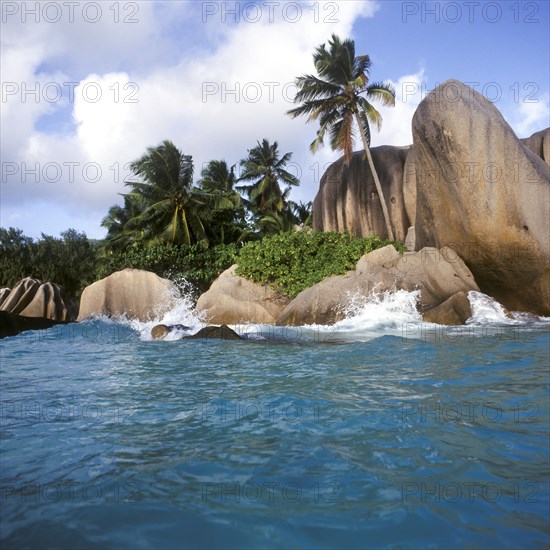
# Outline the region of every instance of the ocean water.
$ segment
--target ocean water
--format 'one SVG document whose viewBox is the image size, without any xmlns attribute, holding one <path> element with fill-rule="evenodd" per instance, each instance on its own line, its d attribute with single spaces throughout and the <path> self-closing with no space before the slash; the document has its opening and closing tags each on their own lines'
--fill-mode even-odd
<svg viewBox="0 0 550 550">
<path fill-rule="evenodd" d="M 416 293 L 400 292 L 353 303 L 345 320 L 333 326 L 286 327 L 236 326 L 246 341 L 181 340 L 202 326 L 184 299 L 163 321 L 188 325 L 191 329 L 170 334 L 170 341 L 150 341 L 151 323 L 96 320 L 25 333 L 1 341 L 1 548 L 342 548 L 548 548 L 550 543 L 549 456 L 550 320 L 535 321 L 527 316 L 506 317 L 500 305 L 480 293 L 470 293 L 474 316 L 465 327 L 447 327 L 422 323 L 415 309 Z"/>
</svg>

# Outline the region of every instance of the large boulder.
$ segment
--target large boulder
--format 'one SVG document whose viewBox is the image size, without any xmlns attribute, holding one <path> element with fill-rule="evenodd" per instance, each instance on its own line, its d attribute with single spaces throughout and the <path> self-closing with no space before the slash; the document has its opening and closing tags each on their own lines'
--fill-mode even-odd
<svg viewBox="0 0 550 550">
<path fill-rule="evenodd" d="M 360 236 L 380 235 L 384 240 L 388 236 L 375 184 L 364 151 L 358 151 L 353 154 L 350 164 L 346 167 L 342 158 L 330 165 L 321 179 L 320 188 L 313 202 L 313 228 L 320 231 L 348 232 Z M 381 146 L 370 149 L 389 211 L 395 239 L 404 241 L 408 227 L 414 223 L 414 219 L 410 221 L 405 208 L 403 189 L 404 167 L 409 147 Z"/>
<path fill-rule="evenodd" d="M 409 252 L 401 255 L 390 245 L 363 256 L 358 262 L 355 270 L 344 275 L 328 277 L 319 283 L 301 292 L 285 309 L 277 320 L 277 325 L 331 324 L 344 318 L 350 305 L 355 301 L 367 298 L 373 294 L 399 290 L 420 290 L 419 307 L 422 312 L 430 310 L 441 304 L 457 293 L 479 289 L 470 271 L 453 250 L 447 247 L 440 250 L 433 248 L 425 248 L 418 252 Z"/>
<path fill-rule="evenodd" d="M 161 278 L 149 271 L 134 269 L 126 269 L 114 273 L 86 287 L 82 293 L 78 321 L 95 316 L 124 316 L 130 319 L 137 319 L 143 321 L 147 321 L 160 317 L 170 309 L 174 307 L 179 296 L 179 292 L 177 288 L 171 281 Z"/>
<path fill-rule="evenodd" d="M 442 303 L 427 311 L 423 315 L 423 321 L 435 323 L 442 325 L 463 325 L 472 315 L 471 305 L 466 293 L 462 291 L 453 295 Z"/>
<path fill-rule="evenodd" d="M 420 104 L 413 118 L 416 192 L 416 248 L 449 246 L 455 250 L 469 267 L 483 292 L 495 298 L 510 310 L 521 310 L 550 316 L 550 166 L 522 143 L 494 105 L 480 94 L 456 80 L 449 80 L 434 89 Z"/>
<path fill-rule="evenodd" d="M 235 275 L 236 263 L 221 274 L 212 284 L 209 290 L 200 297 L 196 305 L 197 310 L 207 323 L 218 324 L 235 324 L 246 323 L 273 324 L 288 303 L 288 299 L 276 293 L 267 285 L 260 285 L 239 276 Z"/>
<path fill-rule="evenodd" d="M 0 311 L 4 311 L 25 317 L 30 317 L 43 318 L 61 322 L 68 320 L 68 311 L 62 293 L 61 287 L 55 283 L 43 282 L 39 280 L 28 277 L 18 282 L 12 290 L 7 289 L 3 289 L 1 297 Z"/>
<path fill-rule="evenodd" d="M 529 137 L 520 139 L 520 142 L 545 161 L 550 166 L 550 128 L 547 129 L 536 132 Z"/>
</svg>

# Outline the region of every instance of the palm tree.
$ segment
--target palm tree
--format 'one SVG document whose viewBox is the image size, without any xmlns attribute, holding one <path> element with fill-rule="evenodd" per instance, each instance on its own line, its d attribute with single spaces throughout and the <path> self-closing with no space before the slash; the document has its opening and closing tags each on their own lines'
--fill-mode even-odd
<svg viewBox="0 0 550 550">
<path fill-rule="evenodd" d="M 377 82 L 370 84 L 368 74 L 372 63 L 368 55 L 355 56 L 355 45 L 353 40 L 346 39 L 342 42 L 334 33 L 328 43 L 329 49 L 323 44 L 318 47 L 313 55 L 315 66 L 318 76 L 304 75 L 297 78 L 296 83 L 298 90 L 294 99 L 294 103 L 303 102 L 300 106 L 286 112 L 294 118 L 301 115 L 309 115 L 307 121 L 319 120 L 320 125 L 316 138 L 311 144 L 310 148 L 313 153 L 322 145 L 325 134 L 329 131 L 330 145 L 333 150 L 343 151 L 345 165 L 349 165 L 353 152 L 354 123 L 358 127 L 370 169 L 372 173 L 382 208 L 389 240 L 394 239 L 391 223 L 386 203 L 369 148 L 371 135 L 369 121 L 381 129 L 382 117 L 370 101 L 379 100 L 385 106 L 395 106 L 395 91 L 391 83 Z"/>
<path fill-rule="evenodd" d="M 116 205 L 111 206 L 107 215 L 101 220 L 101 226 L 107 228 L 108 231 L 105 239 L 106 245 L 110 248 L 122 247 L 134 238 L 133 233 L 126 228 L 126 223 L 132 218 L 138 215 L 144 205 L 138 205 L 137 197 L 127 194 L 122 194 L 124 201 L 124 206 Z"/>
<path fill-rule="evenodd" d="M 143 181 L 139 182 L 130 181 L 125 184 L 131 188 L 129 195 L 133 201 L 143 205 L 143 210 L 126 222 L 125 229 L 140 235 L 143 241 L 190 245 L 196 242 L 208 243 L 204 223 L 209 214 L 209 201 L 206 194 L 192 188 L 193 166 L 192 156 L 182 154 L 171 141 L 166 140 L 156 147 L 150 147 L 144 155 L 130 165 L 132 172 Z"/>
<path fill-rule="evenodd" d="M 279 159 L 278 143 L 269 144 L 268 140 L 264 138 L 262 143 L 258 142 L 256 147 L 248 151 L 248 156 L 241 160 L 242 173 L 239 181 L 252 181 L 252 184 L 238 187 L 247 191 L 252 206 L 259 214 L 264 215 L 269 212 L 281 212 L 285 205 L 285 198 L 278 181 L 281 181 L 289 186 L 295 186 L 299 185 L 298 179 L 284 168 L 290 160 L 293 153 L 286 153 Z"/>
<path fill-rule="evenodd" d="M 243 199 L 235 188 L 237 181 L 235 173 L 235 164 L 229 168 L 226 160 L 212 160 L 203 168 L 198 186 L 209 198 L 212 210 L 212 217 L 207 227 L 207 231 L 213 240 L 219 243 L 227 243 L 239 241 L 246 229 L 245 213 L 243 205 Z"/>
</svg>

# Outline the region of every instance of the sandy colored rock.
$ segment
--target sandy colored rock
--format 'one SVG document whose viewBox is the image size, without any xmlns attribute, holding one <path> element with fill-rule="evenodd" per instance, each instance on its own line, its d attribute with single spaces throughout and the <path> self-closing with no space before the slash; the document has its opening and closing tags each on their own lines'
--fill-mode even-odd
<svg viewBox="0 0 550 550">
<path fill-rule="evenodd" d="M 313 228 L 320 231 L 348 232 L 358 236 L 378 235 L 384 239 L 388 238 L 380 203 L 372 175 L 363 151 L 356 151 L 353 156 L 348 167 L 344 166 L 343 157 L 331 164 L 321 178 L 320 188 L 313 202 Z M 371 148 L 371 153 L 382 187 L 392 222 L 395 239 L 403 241 L 408 227 L 412 224 L 406 213 L 403 191 L 404 166 L 409 147 L 380 146 Z"/>
<path fill-rule="evenodd" d="M 436 323 L 442 325 L 464 325 L 467 320 L 472 316 L 472 311 L 470 303 L 466 293 L 461 291 L 453 295 L 444 302 L 437 306 L 423 313 L 423 320 L 426 322 Z"/>
<path fill-rule="evenodd" d="M 529 137 L 520 139 L 520 142 L 538 156 L 544 160 L 550 166 L 550 128 L 536 132 Z"/>
<path fill-rule="evenodd" d="M 170 331 L 169 327 L 163 324 L 159 324 L 159 325 L 154 326 L 151 331 L 151 335 L 153 339 L 161 339 L 165 337 Z"/>
<path fill-rule="evenodd" d="M 39 280 L 28 277 L 23 279 L 8 293 L 4 295 L 0 306 L 0 310 L 26 317 L 39 318 L 43 318 L 61 322 L 68 320 L 68 311 L 62 295 L 62 291 L 60 286 L 54 283 L 44 283 Z"/>
<path fill-rule="evenodd" d="M 233 265 L 219 276 L 212 284 L 209 290 L 201 296 L 197 302 L 196 309 L 203 317 L 205 322 L 215 324 L 235 324 L 246 323 L 273 324 L 288 303 L 288 299 L 277 294 L 267 285 L 260 285 L 236 275 L 235 270 L 237 266 Z"/>
<path fill-rule="evenodd" d="M 416 248 L 450 246 L 458 253 L 470 269 L 483 292 L 493 297 L 509 309 L 550 315 L 550 167 L 519 140 L 495 106 L 480 94 L 456 80 L 449 80 L 434 89 L 420 104 L 413 118 L 416 190 Z"/>
<path fill-rule="evenodd" d="M 154 273 L 142 270 L 132 269 L 126 269 L 114 273 L 86 287 L 82 293 L 78 321 L 95 316 L 122 316 L 126 314 L 126 318 L 147 321 L 161 316 L 175 305 L 179 292 L 174 284 L 168 280 L 159 277 Z"/>
<path fill-rule="evenodd" d="M 357 299 L 366 298 L 373 294 L 399 290 L 420 290 L 420 310 L 425 311 L 441 304 L 456 293 L 479 289 L 470 271 L 454 251 L 449 248 L 442 249 L 426 248 L 418 252 L 410 252 L 400 255 L 391 245 L 372 252 L 362 257 L 358 262 L 355 270 L 344 275 L 329 277 L 302 292 L 286 307 L 277 320 L 277 325 L 331 324 L 345 318 L 347 307 Z"/>
</svg>

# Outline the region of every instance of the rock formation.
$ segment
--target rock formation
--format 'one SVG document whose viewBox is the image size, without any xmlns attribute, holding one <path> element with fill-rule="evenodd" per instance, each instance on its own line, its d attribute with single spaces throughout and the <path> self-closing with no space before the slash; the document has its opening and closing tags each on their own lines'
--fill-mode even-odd
<svg viewBox="0 0 550 550">
<path fill-rule="evenodd" d="M 237 324 L 244 323 L 273 324 L 288 303 L 288 299 L 277 294 L 267 285 L 260 285 L 236 275 L 235 270 L 237 266 L 233 265 L 219 276 L 212 284 L 209 290 L 200 297 L 196 306 L 197 311 L 203 316 L 206 322 L 216 324 Z"/>
<path fill-rule="evenodd" d="M 12 290 L 7 289 L 3 289 L 0 298 L 0 311 L 4 311 L 25 317 L 30 317 L 43 318 L 61 322 L 68 320 L 68 314 L 67 307 L 64 300 L 61 287 L 54 283 L 44 282 L 28 277 L 19 281 Z"/>
<path fill-rule="evenodd" d="M 363 151 L 356 151 L 347 168 L 342 158 L 331 164 L 321 179 L 319 191 L 313 203 L 313 228 L 322 231 L 349 232 L 358 236 L 378 235 L 384 239 L 388 238 L 380 203 L 372 175 Z M 403 190 L 404 168 L 409 147 L 380 146 L 371 148 L 372 156 L 384 193 L 391 219 L 395 238 L 400 241 L 404 241 L 409 226 L 413 224 L 407 215 Z"/>
<path fill-rule="evenodd" d="M 451 246 L 468 265 L 481 289 L 511 310 L 522 310 L 544 315 L 550 315 L 550 167 L 532 149 L 545 155 L 549 133 L 537 133 L 522 144 L 495 106 L 481 95 L 458 81 L 450 80 L 433 90 L 420 104 L 413 118 L 414 164 L 416 187 L 416 248 Z"/>
<path fill-rule="evenodd" d="M 179 292 L 174 284 L 167 279 L 163 279 L 151 272 L 134 269 L 126 269 L 114 273 L 86 287 L 82 293 L 78 321 L 91 317 L 103 315 L 110 316 L 125 316 L 130 319 L 145 321 L 161 316 L 175 305 Z"/>
<path fill-rule="evenodd" d="M 60 323 L 57 321 L 40 317 L 26 317 L 5 311 L 0 311 L 0 339 L 9 336 L 14 336 L 22 332 L 29 330 L 37 330 L 48 329 Z"/>
<path fill-rule="evenodd" d="M 242 338 L 234 331 L 224 324 L 220 326 L 208 326 L 201 329 L 195 334 L 190 336 L 185 336 L 181 339 L 209 339 L 232 340 L 241 340 Z M 168 325 L 160 324 L 153 327 L 151 334 L 152 338 L 156 340 L 163 340 L 172 330 L 184 330 L 189 328 L 182 325 Z"/>
<path fill-rule="evenodd" d="M 355 270 L 344 275 L 328 277 L 319 283 L 301 292 L 285 309 L 277 320 L 277 325 L 331 324 L 344 318 L 349 303 L 362 297 L 367 298 L 373 293 L 399 290 L 420 290 L 420 311 L 426 312 L 438 306 L 458 293 L 479 289 L 472 275 L 466 266 L 453 250 L 446 247 L 440 250 L 433 248 L 425 248 L 418 252 L 401 255 L 390 245 L 372 252 L 362 257 L 358 262 Z M 462 325 L 465 308 L 460 308 L 460 314 L 452 318 L 449 314 L 446 319 Z"/>
</svg>

